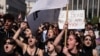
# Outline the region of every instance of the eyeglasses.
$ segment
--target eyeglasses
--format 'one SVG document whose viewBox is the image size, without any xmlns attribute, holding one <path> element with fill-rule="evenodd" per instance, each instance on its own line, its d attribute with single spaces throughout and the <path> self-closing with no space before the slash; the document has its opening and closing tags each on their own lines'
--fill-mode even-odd
<svg viewBox="0 0 100 56">
<path fill-rule="evenodd" d="M 85 41 L 93 41 L 90 39 L 86 38 Z"/>
<path fill-rule="evenodd" d="M 4 44 L 12 44 L 13 45 L 15 43 L 11 42 L 4 42 Z"/>
</svg>

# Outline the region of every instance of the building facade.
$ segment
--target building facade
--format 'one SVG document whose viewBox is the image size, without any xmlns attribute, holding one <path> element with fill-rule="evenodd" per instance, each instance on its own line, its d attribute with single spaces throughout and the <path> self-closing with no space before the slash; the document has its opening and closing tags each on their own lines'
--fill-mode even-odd
<svg viewBox="0 0 100 56">
<path fill-rule="evenodd" d="M 23 19 L 26 14 L 26 7 L 25 0 L 6 0 L 6 4 L 7 8 L 6 9 L 7 13 L 10 13 L 15 15 L 16 16 L 17 16 L 21 13 Z"/>
<path fill-rule="evenodd" d="M 85 10 L 86 19 L 87 18 L 100 17 L 100 0 L 69 0 L 69 10 Z M 34 4 L 37 0 L 25 0 L 27 1 L 26 5 L 27 3 L 27 12 L 29 12 Z"/>
<path fill-rule="evenodd" d="M 0 0 L 0 13 L 5 14 L 6 12 L 6 0 Z"/>
<path fill-rule="evenodd" d="M 17 17 L 21 12 L 23 19 L 26 13 L 26 7 L 25 0 L 0 0 L 0 13 L 4 13 L 3 14 L 7 13 L 11 13 L 12 14 L 17 18 Z"/>
<path fill-rule="evenodd" d="M 27 9 L 26 10 L 27 15 L 29 13 L 36 2 L 38 0 L 25 0 L 26 6 Z"/>
<path fill-rule="evenodd" d="M 70 1 L 69 4 L 69 9 L 72 10 L 85 10 L 86 18 L 100 17 L 100 0 L 68 0 Z"/>
</svg>

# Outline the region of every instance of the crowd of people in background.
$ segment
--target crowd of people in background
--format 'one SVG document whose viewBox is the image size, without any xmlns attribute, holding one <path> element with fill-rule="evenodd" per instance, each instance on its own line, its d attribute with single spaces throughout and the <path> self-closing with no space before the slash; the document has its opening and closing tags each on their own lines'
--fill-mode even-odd
<svg viewBox="0 0 100 56">
<path fill-rule="evenodd" d="M 34 35 L 33 33 L 29 27 L 28 22 L 24 21 L 22 21 L 18 22 L 13 15 L 8 13 L 9 14 L 5 14 L 1 16 L 3 17 L 0 17 L 0 56 L 100 56 L 100 23 L 98 23 L 94 25 L 89 22 L 86 22 L 85 27 L 85 29 L 68 29 L 68 24 L 66 21 L 63 27 L 63 29 L 59 29 L 59 27 L 58 23 L 45 22 L 41 23 L 37 30 L 36 31 Z M 67 29 L 67 34 L 65 34 L 65 32 Z M 97 31 L 99 33 L 94 33 Z M 65 35 L 67 36 L 65 39 Z M 66 42 L 65 40 L 66 38 Z M 96 36 L 97 35 L 99 36 Z"/>
</svg>

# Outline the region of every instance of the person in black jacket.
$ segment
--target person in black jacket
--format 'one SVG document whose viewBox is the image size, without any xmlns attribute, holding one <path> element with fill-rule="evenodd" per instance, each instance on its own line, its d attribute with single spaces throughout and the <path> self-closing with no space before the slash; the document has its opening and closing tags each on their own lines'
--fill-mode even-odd
<svg viewBox="0 0 100 56">
<path fill-rule="evenodd" d="M 13 30 L 12 29 L 12 25 L 14 21 L 14 16 L 11 14 L 6 14 L 3 16 L 4 22 L 4 24 L 2 29 L 0 29 L 0 56 L 4 55 L 3 54 L 2 51 L 3 53 L 3 43 L 5 38 L 9 38 L 13 36 L 14 34 Z"/>
</svg>

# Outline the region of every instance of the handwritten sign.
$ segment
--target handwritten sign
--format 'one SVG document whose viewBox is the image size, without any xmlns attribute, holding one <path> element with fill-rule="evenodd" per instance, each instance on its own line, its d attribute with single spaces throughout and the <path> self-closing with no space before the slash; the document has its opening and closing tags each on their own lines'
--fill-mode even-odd
<svg viewBox="0 0 100 56">
<path fill-rule="evenodd" d="M 85 18 L 85 11 L 83 10 L 69 10 L 68 13 L 68 29 L 84 29 L 85 27 L 85 20 L 84 22 Z M 63 29 L 63 26 L 66 20 L 66 11 L 60 11 L 59 20 L 58 21 L 60 30 L 61 29 Z"/>
</svg>

